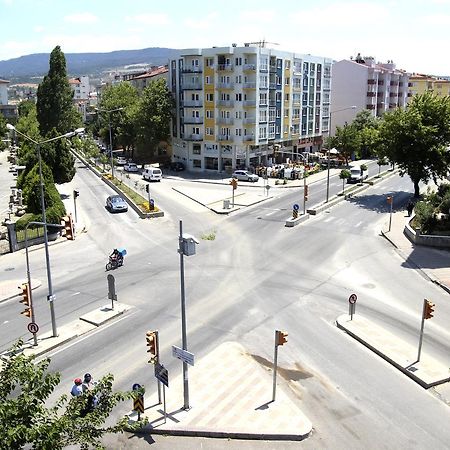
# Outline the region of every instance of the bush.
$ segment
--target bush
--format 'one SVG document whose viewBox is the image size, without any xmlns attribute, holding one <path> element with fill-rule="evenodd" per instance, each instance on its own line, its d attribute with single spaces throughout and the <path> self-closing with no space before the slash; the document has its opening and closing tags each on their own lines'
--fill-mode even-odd
<svg viewBox="0 0 450 450">
<path fill-rule="evenodd" d="M 422 233 L 428 234 L 432 232 L 435 227 L 437 223 L 437 219 L 435 214 L 435 210 L 434 206 L 430 202 L 424 201 L 420 201 L 416 203 L 414 210 L 416 215 L 416 223 L 420 228 Z"/>
</svg>

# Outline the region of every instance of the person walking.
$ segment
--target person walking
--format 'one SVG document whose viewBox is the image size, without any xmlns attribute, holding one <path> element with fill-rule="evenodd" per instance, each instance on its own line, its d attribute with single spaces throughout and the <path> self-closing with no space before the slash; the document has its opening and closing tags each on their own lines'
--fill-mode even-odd
<svg viewBox="0 0 450 450">
<path fill-rule="evenodd" d="M 407 210 L 409 218 L 411 216 L 414 209 L 414 202 L 413 204 L 412 200 L 409 200 L 409 201 L 407 205 Z"/>
</svg>

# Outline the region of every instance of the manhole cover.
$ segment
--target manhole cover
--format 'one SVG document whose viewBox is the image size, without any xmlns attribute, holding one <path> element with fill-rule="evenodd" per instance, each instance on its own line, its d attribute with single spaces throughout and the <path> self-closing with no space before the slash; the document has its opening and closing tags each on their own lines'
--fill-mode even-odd
<svg viewBox="0 0 450 450">
<path fill-rule="evenodd" d="M 8 271 L 12 271 L 16 269 L 13 267 L 9 267 L 3 270 Z"/>
</svg>

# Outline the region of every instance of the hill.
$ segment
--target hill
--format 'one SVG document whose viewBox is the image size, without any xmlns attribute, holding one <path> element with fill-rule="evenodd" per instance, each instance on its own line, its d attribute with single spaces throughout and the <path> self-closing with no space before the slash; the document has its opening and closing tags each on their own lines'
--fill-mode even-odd
<svg viewBox="0 0 450 450">
<path fill-rule="evenodd" d="M 105 53 L 65 53 L 68 76 L 73 76 L 97 74 L 112 69 L 127 65 L 137 64 L 160 65 L 167 64 L 168 59 L 177 51 L 173 49 L 156 47 L 137 50 L 122 50 Z M 12 82 L 25 81 L 37 77 L 41 77 L 47 73 L 49 68 L 49 53 L 40 53 L 38 54 L 33 54 L 7 60 L 0 61 L 0 79 L 6 79 Z"/>
</svg>

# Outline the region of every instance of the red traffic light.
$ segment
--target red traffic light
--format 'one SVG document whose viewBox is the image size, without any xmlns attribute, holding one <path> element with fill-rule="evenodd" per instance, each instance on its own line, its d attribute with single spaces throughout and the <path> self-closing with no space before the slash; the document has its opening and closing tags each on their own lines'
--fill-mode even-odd
<svg viewBox="0 0 450 450">
<path fill-rule="evenodd" d="M 287 342 L 287 338 L 288 334 L 287 332 L 277 330 L 276 333 L 276 345 L 282 345 Z"/>
<path fill-rule="evenodd" d="M 22 298 L 19 302 L 25 304 L 25 309 L 20 313 L 28 317 L 31 317 L 31 306 L 30 289 L 28 283 L 23 283 L 19 288 L 22 292 L 21 291 Z"/>
<path fill-rule="evenodd" d="M 433 317 L 434 310 L 435 304 L 429 301 L 430 300 L 425 300 L 425 306 L 424 317 L 425 319 L 429 319 Z"/>
</svg>

